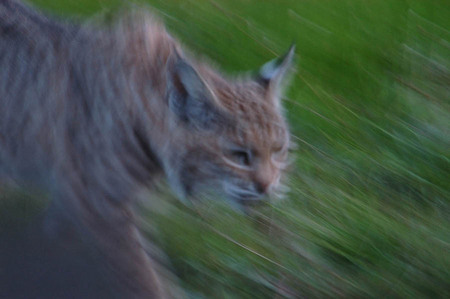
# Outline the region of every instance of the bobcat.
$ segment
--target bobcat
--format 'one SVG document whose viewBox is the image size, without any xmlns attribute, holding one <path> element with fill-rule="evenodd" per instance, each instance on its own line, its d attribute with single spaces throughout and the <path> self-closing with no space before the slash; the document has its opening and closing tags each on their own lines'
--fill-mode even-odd
<svg viewBox="0 0 450 299">
<path fill-rule="evenodd" d="M 139 188 L 150 185 L 160 174 L 164 175 L 180 199 L 194 199 L 205 191 L 214 190 L 230 200 L 245 206 L 276 193 L 286 160 L 290 134 L 283 116 L 279 94 L 283 78 L 290 66 L 294 53 L 293 46 L 285 56 L 265 64 L 255 78 L 227 79 L 208 64 L 190 57 L 154 17 L 142 12 L 125 13 L 113 26 L 106 27 L 93 24 L 81 25 L 56 21 L 15 0 L 1 0 L 0 5 L 0 186 L 38 189 L 44 191 L 52 201 L 45 214 L 20 238 L 12 238 L 0 248 L 0 297 L 41 297 L 146 298 L 167 296 L 142 245 L 135 223 L 132 208 L 134 195 Z"/>
</svg>

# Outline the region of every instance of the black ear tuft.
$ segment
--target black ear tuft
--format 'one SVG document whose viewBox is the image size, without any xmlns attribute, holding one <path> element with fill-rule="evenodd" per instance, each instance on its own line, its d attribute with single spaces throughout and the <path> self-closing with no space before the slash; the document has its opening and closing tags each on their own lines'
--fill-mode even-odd
<svg viewBox="0 0 450 299">
<path fill-rule="evenodd" d="M 260 69 L 257 76 L 256 81 L 258 82 L 266 88 L 274 90 L 277 90 L 287 72 L 291 67 L 293 59 L 295 52 L 295 46 L 293 43 L 286 54 L 280 57 L 270 61 L 263 65 Z"/>
<path fill-rule="evenodd" d="M 204 129 L 212 128 L 221 118 L 220 114 L 214 102 L 214 96 L 200 76 L 191 65 L 183 59 L 177 56 L 177 60 L 169 71 L 168 85 L 169 103 L 169 107 L 176 115 L 182 121 L 197 128 Z"/>
</svg>

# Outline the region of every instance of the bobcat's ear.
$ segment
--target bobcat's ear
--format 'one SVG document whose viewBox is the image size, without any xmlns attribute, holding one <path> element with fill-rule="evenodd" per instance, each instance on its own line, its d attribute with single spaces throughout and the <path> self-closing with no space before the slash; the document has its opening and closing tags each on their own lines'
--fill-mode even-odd
<svg viewBox="0 0 450 299">
<path fill-rule="evenodd" d="M 197 128 L 203 129 L 212 128 L 221 119 L 220 114 L 214 102 L 214 95 L 200 76 L 191 65 L 186 62 L 183 58 L 177 56 L 175 62 L 169 70 L 167 79 L 168 85 L 168 99 L 170 108 L 180 120 Z"/>
<path fill-rule="evenodd" d="M 256 80 L 273 96 L 277 96 L 283 84 L 283 80 L 286 74 L 291 67 L 295 51 L 295 45 L 293 44 L 289 49 L 286 54 L 280 57 L 268 62 L 261 67 L 258 73 Z"/>
</svg>

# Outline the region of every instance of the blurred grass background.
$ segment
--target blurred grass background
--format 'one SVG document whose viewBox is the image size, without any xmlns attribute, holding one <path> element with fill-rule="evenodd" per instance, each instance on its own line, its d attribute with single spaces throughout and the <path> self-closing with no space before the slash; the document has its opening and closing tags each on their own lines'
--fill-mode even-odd
<svg viewBox="0 0 450 299">
<path fill-rule="evenodd" d="M 291 189 L 288 198 L 246 217 L 219 203 L 210 202 L 194 211 L 182 206 L 169 194 L 161 194 L 144 213 L 149 225 L 148 233 L 168 256 L 171 269 L 177 276 L 186 294 L 193 298 L 403 297 L 408 298 L 450 298 L 450 30 L 450 5 L 448 0 L 339 0 L 215 0 L 148 0 L 148 4 L 164 19 L 169 29 L 191 50 L 209 58 L 231 74 L 256 69 L 265 62 L 284 52 L 293 41 L 297 44 L 297 70 L 285 99 L 286 112 L 298 150 L 293 153 L 295 161 L 287 180 Z M 121 6 L 120 0 L 33 0 L 34 3 L 60 15 L 83 17 Z"/>
</svg>

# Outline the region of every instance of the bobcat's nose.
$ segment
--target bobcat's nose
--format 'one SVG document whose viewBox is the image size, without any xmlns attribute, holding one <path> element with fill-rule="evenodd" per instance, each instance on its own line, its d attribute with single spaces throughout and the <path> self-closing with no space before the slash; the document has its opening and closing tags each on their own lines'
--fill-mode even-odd
<svg viewBox="0 0 450 299">
<path fill-rule="evenodd" d="M 269 182 L 259 182 L 255 183 L 255 188 L 258 193 L 262 195 L 265 194 L 267 194 L 270 188 L 271 183 Z"/>
<path fill-rule="evenodd" d="M 272 164 L 268 163 L 264 163 L 266 164 L 261 165 L 254 174 L 254 185 L 255 191 L 259 193 L 260 195 L 264 195 L 270 193 L 271 190 L 274 183 L 276 182 L 277 172 L 275 168 Z"/>
</svg>

